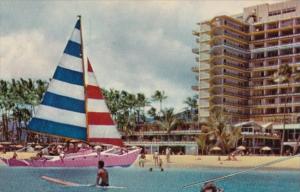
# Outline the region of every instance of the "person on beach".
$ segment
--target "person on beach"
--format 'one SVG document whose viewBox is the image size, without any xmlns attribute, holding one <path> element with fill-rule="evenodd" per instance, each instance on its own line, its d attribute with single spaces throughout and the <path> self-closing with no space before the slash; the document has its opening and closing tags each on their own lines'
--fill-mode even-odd
<svg viewBox="0 0 300 192">
<path fill-rule="evenodd" d="M 154 165 L 157 166 L 158 166 L 158 165 L 159 161 L 158 163 L 159 158 L 159 154 L 158 151 L 155 151 L 153 157 L 154 161 Z"/>
<path fill-rule="evenodd" d="M 109 186 L 109 176 L 107 171 L 104 167 L 104 161 L 100 160 L 98 163 L 98 170 L 96 182 L 96 185 L 103 186 L 101 187 Z M 101 179 L 101 183 L 99 184 L 100 179 Z"/>
<path fill-rule="evenodd" d="M 158 165 L 161 171 L 164 171 L 163 166 L 163 162 L 161 158 L 159 158 L 158 163 Z"/>
<path fill-rule="evenodd" d="M 144 152 L 142 152 L 139 158 L 139 165 L 140 167 L 144 167 L 146 158 L 146 156 Z"/>
<path fill-rule="evenodd" d="M 171 150 L 168 146 L 166 149 L 166 157 L 167 163 L 170 163 L 170 160 Z"/>
<path fill-rule="evenodd" d="M 18 155 L 17 155 L 16 151 L 14 151 L 12 159 L 17 159 Z"/>
</svg>

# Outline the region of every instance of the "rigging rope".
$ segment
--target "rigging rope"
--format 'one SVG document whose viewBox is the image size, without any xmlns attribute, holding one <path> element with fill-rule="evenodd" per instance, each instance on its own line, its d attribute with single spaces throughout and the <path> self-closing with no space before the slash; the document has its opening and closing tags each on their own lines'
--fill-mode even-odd
<svg viewBox="0 0 300 192">
<path fill-rule="evenodd" d="M 240 171 L 223 176 L 207 180 L 198 182 L 196 182 L 189 184 L 183 186 L 182 188 L 188 188 L 196 185 L 200 185 L 209 182 L 213 182 L 223 180 L 230 177 L 234 177 L 233 176 L 245 173 L 250 172 L 250 171 L 265 167 L 273 164 L 288 160 L 292 159 L 296 157 L 300 157 L 300 154 L 299 154 L 289 157 L 279 159 L 269 162 L 261 164 L 252 168 L 241 171 Z"/>
</svg>

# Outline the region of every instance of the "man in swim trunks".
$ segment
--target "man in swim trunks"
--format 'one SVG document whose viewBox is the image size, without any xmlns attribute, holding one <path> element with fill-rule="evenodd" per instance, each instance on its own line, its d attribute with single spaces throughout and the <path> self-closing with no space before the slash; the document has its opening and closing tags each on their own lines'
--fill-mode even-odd
<svg viewBox="0 0 300 192">
<path fill-rule="evenodd" d="M 98 171 L 97 176 L 96 185 L 99 185 L 103 187 L 108 186 L 109 186 L 109 177 L 108 173 L 106 169 L 104 169 L 104 161 L 100 160 L 98 163 Z M 100 179 L 101 179 L 101 183 L 99 184 Z"/>
</svg>

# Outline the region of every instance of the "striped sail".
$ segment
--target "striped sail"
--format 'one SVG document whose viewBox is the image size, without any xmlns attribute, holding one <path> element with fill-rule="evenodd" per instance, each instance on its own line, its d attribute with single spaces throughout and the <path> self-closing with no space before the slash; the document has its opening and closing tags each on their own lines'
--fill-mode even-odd
<svg viewBox="0 0 300 192">
<path fill-rule="evenodd" d="M 86 90 L 87 92 L 87 108 L 88 130 L 88 141 L 93 142 L 109 144 L 120 146 L 124 145 L 123 144 L 120 133 L 119 133 L 115 124 L 113 120 L 110 112 L 106 104 L 102 91 L 97 82 L 96 78 L 89 60 L 88 61 L 88 73 L 87 77 L 88 81 Z"/>
<path fill-rule="evenodd" d="M 64 51 L 63 55 L 56 69 L 52 79 L 50 82 L 48 89 L 44 95 L 41 104 L 37 109 L 36 116 L 32 118 L 29 124 L 29 129 L 34 131 L 53 135 L 82 140 L 86 140 L 86 120 L 85 105 L 84 82 L 84 72 L 81 42 L 81 22 L 79 18 Z"/>
</svg>

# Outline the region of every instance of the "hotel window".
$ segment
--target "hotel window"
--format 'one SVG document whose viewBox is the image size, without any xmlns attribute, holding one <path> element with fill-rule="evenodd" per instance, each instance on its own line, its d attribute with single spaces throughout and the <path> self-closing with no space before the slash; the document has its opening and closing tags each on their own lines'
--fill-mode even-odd
<svg viewBox="0 0 300 192">
<path fill-rule="evenodd" d="M 273 11 L 270 11 L 268 14 L 268 16 L 272 16 L 279 15 L 281 14 L 281 10 L 277 10 Z"/>
<path fill-rule="evenodd" d="M 296 7 L 290 7 L 292 8 L 287 8 L 282 10 L 283 15 L 284 14 L 286 13 L 295 12 L 296 11 Z"/>
</svg>

